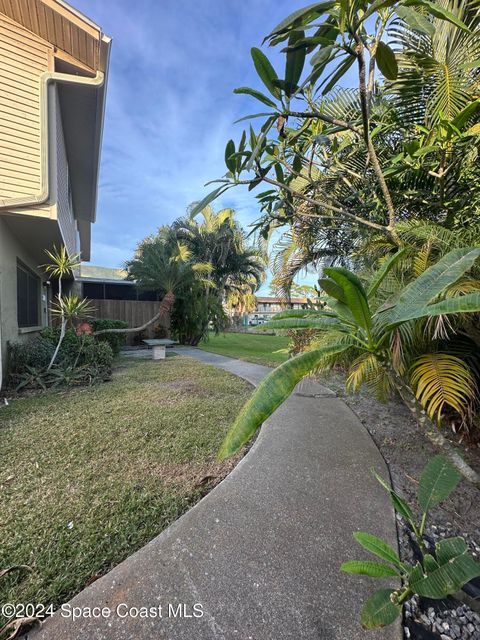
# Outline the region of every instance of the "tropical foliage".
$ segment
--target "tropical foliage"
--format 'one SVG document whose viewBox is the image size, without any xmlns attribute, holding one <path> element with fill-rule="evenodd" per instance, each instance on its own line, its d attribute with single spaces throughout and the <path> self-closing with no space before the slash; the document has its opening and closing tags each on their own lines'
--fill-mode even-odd
<svg viewBox="0 0 480 640">
<path fill-rule="evenodd" d="M 364 605 L 361 617 L 362 625 L 365 629 L 372 629 L 386 626 L 394 622 L 400 614 L 402 604 L 415 594 L 429 599 L 443 599 L 458 592 L 466 583 L 480 575 L 480 565 L 470 554 L 466 543 L 462 537 L 444 538 L 433 546 L 425 536 L 425 529 L 429 512 L 450 496 L 459 483 L 460 477 L 455 468 L 442 456 L 436 456 L 426 466 L 421 474 L 418 490 L 418 503 L 422 513 L 420 521 L 416 520 L 413 510 L 387 483 L 377 476 L 379 481 L 389 493 L 393 507 L 415 535 L 417 554 L 419 558 L 414 565 L 402 561 L 394 549 L 385 541 L 371 534 L 364 532 L 357 532 L 353 534 L 356 541 L 367 551 L 383 561 L 382 562 L 367 560 L 350 561 L 342 564 L 341 569 L 347 573 L 365 575 L 376 578 L 395 577 L 402 582 L 401 587 L 380 589 L 373 593 Z"/>
</svg>

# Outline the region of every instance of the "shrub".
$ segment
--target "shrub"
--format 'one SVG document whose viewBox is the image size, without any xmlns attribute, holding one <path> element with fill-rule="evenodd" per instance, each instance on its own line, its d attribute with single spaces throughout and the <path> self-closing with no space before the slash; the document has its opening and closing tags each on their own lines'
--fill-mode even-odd
<svg viewBox="0 0 480 640">
<path fill-rule="evenodd" d="M 80 338 L 73 330 L 68 330 L 62 343 L 56 363 L 49 372 L 47 368 L 58 340 L 59 328 L 49 327 L 43 331 L 41 335 L 21 343 L 10 344 L 9 361 L 9 382 L 18 388 L 34 388 L 52 386 L 92 383 L 100 379 L 107 379 L 110 375 L 114 355 L 109 342 L 97 340 L 92 336 L 84 333 Z"/>
<path fill-rule="evenodd" d="M 8 372 L 10 376 L 22 374 L 30 368 L 37 369 L 42 369 L 47 366 L 53 354 L 55 344 L 41 336 L 34 336 L 22 342 L 9 344 L 8 357 Z"/>
<path fill-rule="evenodd" d="M 93 328 L 93 332 L 108 329 L 121 329 L 128 328 L 128 323 L 122 320 L 100 319 L 95 319 L 90 322 Z M 117 334 L 113 333 L 111 334 L 105 334 L 96 338 L 100 341 L 107 342 L 110 346 L 114 355 L 117 355 L 120 351 L 126 340 L 126 334 Z"/>
</svg>

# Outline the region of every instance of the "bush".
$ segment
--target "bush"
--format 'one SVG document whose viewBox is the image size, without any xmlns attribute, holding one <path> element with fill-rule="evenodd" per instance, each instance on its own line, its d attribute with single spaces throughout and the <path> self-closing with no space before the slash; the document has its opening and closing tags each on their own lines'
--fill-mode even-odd
<svg viewBox="0 0 480 640">
<path fill-rule="evenodd" d="M 94 332 L 97 331 L 109 329 L 121 329 L 128 328 L 128 323 L 120 320 L 102 319 L 95 319 L 90 322 Z M 98 337 L 97 340 L 107 342 L 110 346 L 114 355 L 117 355 L 120 351 L 126 340 L 126 334 L 105 334 Z"/>
<path fill-rule="evenodd" d="M 59 329 L 50 327 L 44 330 L 41 335 L 21 343 L 10 344 L 9 357 L 9 381 L 13 386 L 33 388 L 38 387 L 91 383 L 110 376 L 114 355 L 110 344 L 106 341 L 101 341 L 88 334 L 78 337 L 73 329 L 67 331 L 59 351 L 54 367 L 48 373 L 46 370 L 50 361 L 59 337 Z"/>
<path fill-rule="evenodd" d="M 47 367 L 53 354 L 55 347 L 53 343 L 41 336 L 36 336 L 22 342 L 9 344 L 8 355 L 8 371 L 9 375 L 13 376 L 24 373 L 28 368 L 41 369 Z"/>
</svg>

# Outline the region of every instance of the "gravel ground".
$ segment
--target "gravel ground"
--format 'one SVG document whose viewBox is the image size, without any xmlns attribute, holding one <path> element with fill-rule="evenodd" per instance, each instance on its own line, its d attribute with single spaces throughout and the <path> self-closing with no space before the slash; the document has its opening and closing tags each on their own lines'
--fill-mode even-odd
<svg viewBox="0 0 480 640">
<path fill-rule="evenodd" d="M 400 401 L 393 401 L 385 406 L 363 391 L 351 397 L 345 394 L 342 375 L 333 374 L 322 381 L 330 388 L 342 396 L 370 433 L 388 464 L 394 489 L 419 513 L 416 501 L 418 482 L 423 467 L 438 452 L 422 434 L 406 408 Z M 405 638 L 415 640 L 480 640 L 480 612 L 475 612 L 467 605 L 450 597 L 447 601 L 421 601 L 417 598 L 411 600 L 404 610 L 404 620 Z M 451 497 L 431 512 L 426 532 L 434 542 L 442 537 L 463 536 L 480 562 L 480 492 L 463 480 Z M 460 452 L 475 469 L 480 469 L 480 448 L 459 444 L 457 436 L 452 433 L 449 439 L 457 444 Z M 398 518 L 401 559 L 412 562 L 413 556 L 412 546 L 402 520 Z"/>
</svg>

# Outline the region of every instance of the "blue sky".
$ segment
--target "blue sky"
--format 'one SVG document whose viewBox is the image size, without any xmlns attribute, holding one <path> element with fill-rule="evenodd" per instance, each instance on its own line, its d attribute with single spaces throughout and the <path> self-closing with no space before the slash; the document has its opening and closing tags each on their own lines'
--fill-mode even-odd
<svg viewBox="0 0 480 640">
<path fill-rule="evenodd" d="M 117 267 L 130 257 L 139 240 L 184 213 L 189 203 L 202 198 L 210 189 L 203 184 L 225 173 L 224 152 L 226 141 L 232 137 L 238 139 L 242 127 L 232 123 L 243 115 L 264 110 L 253 98 L 232 94 L 233 88 L 246 85 L 261 88 L 250 57 L 250 48 L 261 44 L 263 37 L 287 15 L 308 2 L 289 0 L 137 0 L 73 0 L 75 6 L 100 25 L 113 40 L 102 161 L 97 221 L 93 229 L 91 264 Z M 230 206 L 236 209 L 240 222 L 246 227 L 258 217 L 259 213 L 254 196 L 241 188 L 228 192 L 214 207 Z M 284 60 L 271 48 L 267 53 L 280 70 Z"/>
</svg>

